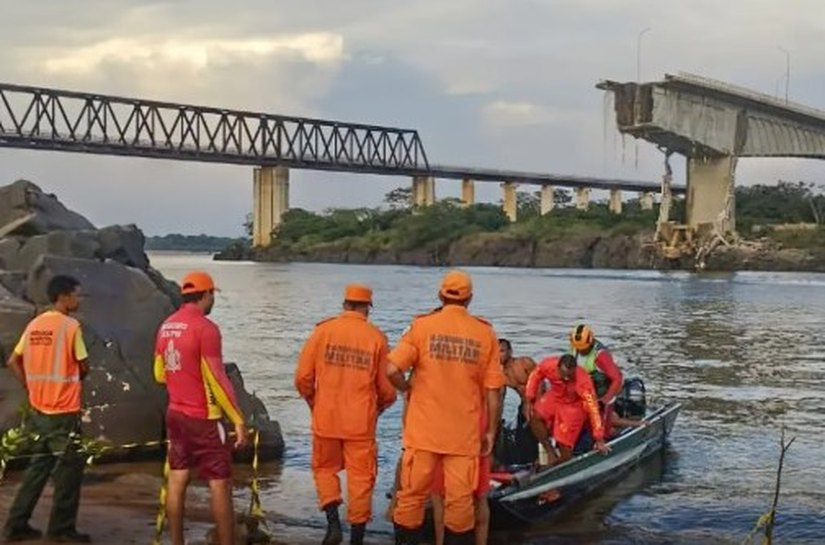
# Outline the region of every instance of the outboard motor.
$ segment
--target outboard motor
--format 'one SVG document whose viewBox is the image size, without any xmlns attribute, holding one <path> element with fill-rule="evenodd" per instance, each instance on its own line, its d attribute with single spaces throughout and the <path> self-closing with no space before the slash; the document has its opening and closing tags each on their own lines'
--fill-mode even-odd
<svg viewBox="0 0 825 545">
<path fill-rule="evenodd" d="M 623 387 L 616 399 L 614 403 L 614 408 L 617 414 L 622 418 L 635 419 L 643 419 L 646 415 L 646 392 L 644 382 L 639 378 L 634 377 L 624 381 Z"/>
</svg>

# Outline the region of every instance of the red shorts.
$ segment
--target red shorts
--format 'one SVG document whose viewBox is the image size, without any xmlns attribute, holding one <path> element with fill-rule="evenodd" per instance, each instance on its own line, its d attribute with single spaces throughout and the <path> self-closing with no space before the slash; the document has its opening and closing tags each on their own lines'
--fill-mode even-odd
<svg viewBox="0 0 825 545">
<path fill-rule="evenodd" d="M 586 413 L 580 402 L 570 403 L 560 403 L 548 393 L 541 397 L 536 403 L 534 407 L 535 412 L 543 419 L 548 428 L 552 428 L 552 435 L 558 444 L 570 448 L 574 447 L 586 423 Z"/>
<path fill-rule="evenodd" d="M 168 410 L 166 415 L 167 437 L 169 441 L 169 447 L 168 452 L 170 468 L 174 470 L 195 469 L 200 479 L 207 480 L 222 480 L 231 478 L 231 466 L 232 460 L 230 447 L 227 442 L 227 434 L 220 420 L 212 420 L 193 418 L 176 411 Z"/>
<path fill-rule="evenodd" d="M 478 480 L 474 491 L 474 495 L 477 499 L 484 497 L 490 492 L 491 469 L 492 460 L 489 455 L 484 457 L 479 457 L 478 474 Z M 436 464 L 433 476 L 433 481 L 431 489 L 431 493 L 442 497 L 444 496 L 444 483 L 443 466 L 440 459 Z"/>
</svg>

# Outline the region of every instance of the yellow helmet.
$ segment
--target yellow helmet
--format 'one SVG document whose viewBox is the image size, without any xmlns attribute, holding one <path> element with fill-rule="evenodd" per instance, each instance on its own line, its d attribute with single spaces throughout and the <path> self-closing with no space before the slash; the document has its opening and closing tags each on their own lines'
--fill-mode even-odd
<svg viewBox="0 0 825 545">
<path fill-rule="evenodd" d="M 586 351 L 594 344 L 594 335 L 592 329 L 586 325 L 582 324 L 578 324 L 570 333 L 570 343 L 573 349 L 582 352 Z"/>
</svg>

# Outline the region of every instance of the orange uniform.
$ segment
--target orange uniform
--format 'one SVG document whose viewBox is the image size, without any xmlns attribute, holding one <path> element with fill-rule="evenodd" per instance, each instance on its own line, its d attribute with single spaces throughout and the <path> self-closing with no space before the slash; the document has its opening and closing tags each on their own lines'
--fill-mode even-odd
<svg viewBox="0 0 825 545">
<path fill-rule="evenodd" d="M 558 369 L 559 357 L 551 357 L 542 361 L 530 375 L 526 389 L 527 401 L 533 403 L 536 399 L 540 384 L 545 379 L 549 380 L 551 385 L 550 390 L 543 395 L 535 405 L 535 412 L 544 419 L 548 427 L 553 429 L 553 436 L 557 443 L 569 448 L 574 447 L 580 435 L 586 420 L 589 416 L 593 438 L 598 441 L 604 439 L 604 427 L 600 416 L 593 384 L 589 374 L 580 366 L 576 367 L 573 380 L 567 382 L 561 379 Z"/>
<path fill-rule="evenodd" d="M 423 522 L 426 502 L 431 490 L 434 474 L 440 461 L 444 470 L 445 504 L 445 527 L 458 534 L 474 528 L 473 492 L 477 485 L 481 437 L 479 427 L 485 389 L 498 390 L 506 383 L 500 363 L 498 342 L 494 330 L 489 323 L 470 314 L 464 306 L 451 304 L 415 319 L 389 357 L 392 364 L 401 371 L 414 369 L 404 426 L 404 448 L 399 491 L 393 519 L 397 525 L 410 529 L 419 528 Z"/>
<path fill-rule="evenodd" d="M 302 349 L 295 375 L 295 385 L 300 395 L 306 399 L 312 408 L 313 453 L 312 466 L 321 509 L 342 503 L 340 483 L 337 474 L 344 468 L 347 472 L 348 498 L 348 520 L 353 524 L 364 524 L 371 518 L 372 497 L 377 471 L 377 459 L 375 433 L 378 415 L 395 401 L 396 393 L 387 377 L 386 368 L 389 349 L 386 336 L 360 312 L 345 310 L 339 316 L 319 322 Z"/>
<path fill-rule="evenodd" d="M 29 323 L 15 348 L 14 353 L 23 358 L 29 401 L 32 407 L 43 414 L 60 414 L 81 412 L 81 402 L 80 363 L 88 358 L 79 323 L 76 319 L 57 311 L 51 310 L 39 315 Z"/>
</svg>

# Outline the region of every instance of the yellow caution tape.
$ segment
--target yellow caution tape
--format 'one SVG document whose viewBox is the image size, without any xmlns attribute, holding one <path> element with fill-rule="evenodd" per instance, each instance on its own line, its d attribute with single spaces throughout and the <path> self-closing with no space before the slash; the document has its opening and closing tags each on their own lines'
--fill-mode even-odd
<svg viewBox="0 0 825 545">
<path fill-rule="evenodd" d="M 168 478 L 170 467 L 168 453 L 164 462 L 163 473 L 163 478 L 159 496 L 159 504 L 155 528 L 156 528 L 155 537 L 151 545 L 161 545 L 161 540 L 163 532 L 166 515 L 167 492 L 168 482 Z"/>
</svg>

